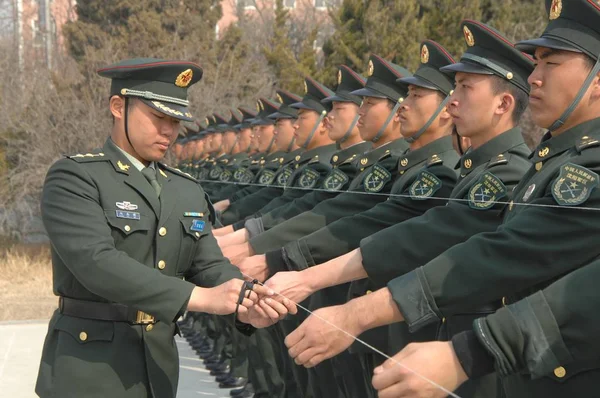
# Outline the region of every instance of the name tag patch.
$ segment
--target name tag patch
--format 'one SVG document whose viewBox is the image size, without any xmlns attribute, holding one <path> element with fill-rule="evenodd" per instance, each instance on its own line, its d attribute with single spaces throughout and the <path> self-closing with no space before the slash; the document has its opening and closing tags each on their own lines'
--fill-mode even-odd
<svg viewBox="0 0 600 398">
<path fill-rule="evenodd" d="M 136 220 L 140 220 L 141 217 L 139 212 L 126 211 L 122 210 L 116 210 L 116 217 L 119 218 Z"/>
<path fill-rule="evenodd" d="M 190 228 L 191 231 L 199 232 L 203 232 L 205 227 L 205 221 L 201 220 L 193 220 L 192 226 Z"/>
</svg>

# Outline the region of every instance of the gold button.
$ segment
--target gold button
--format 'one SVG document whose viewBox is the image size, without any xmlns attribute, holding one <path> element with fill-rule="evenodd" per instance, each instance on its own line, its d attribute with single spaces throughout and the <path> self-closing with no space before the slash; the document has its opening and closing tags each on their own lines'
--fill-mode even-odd
<svg viewBox="0 0 600 398">
<path fill-rule="evenodd" d="M 548 155 L 550 151 L 551 150 L 547 147 L 546 147 L 542 149 L 538 152 L 539 157 L 544 157 Z"/>
<path fill-rule="evenodd" d="M 402 159 L 400 163 L 401 163 L 401 166 L 406 167 L 408 164 L 408 159 L 404 158 L 405 159 Z"/>
<path fill-rule="evenodd" d="M 371 290 L 367 290 L 366 293 L 367 295 L 372 293 L 372 291 Z"/>
<path fill-rule="evenodd" d="M 535 165 L 535 167 L 536 171 L 540 171 L 542 169 L 543 163 L 541 162 L 537 162 Z"/>
<path fill-rule="evenodd" d="M 443 325 L 446 321 L 446 319 L 444 316 L 442 319 L 442 320 Z"/>
<path fill-rule="evenodd" d="M 508 80 L 512 80 L 514 76 L 512 72 L 508 72 L 506 76 L 506 77 Z"/>
<path fill-rule="evenodd" d="M 505 306 L 506 306 L 507 301 L 506 297 L 502 297 L 502 305 Z"/>
<path fill-rule="evenodd" d="M 587 140 L 590 138 L 588 136 L 584 136 L 583 135 L 582 140 Z"/>
<path fill-rule="evenodd" d="M 509 204 L 509 211 L 512 211 L 514 202 L 512 200 Z"/>
<path fill-rule="evenodd" d="M 333 158 L 333 162 L 337 162 L 339 158 L 336 154 Z"/>
<path fill-rule="evenodd" d="M 83 331 L 79 334 L 79 337 L 81 341 L 86 341 L 88 337 L 87 333 Z"/>
<path fill-rule="evenodd" d="M 470 159 L 466 159 L 464 162 L 464 167 L 468 169 L 470 169 L 472 166 L 472 160 Z"/>
<path fill-rule="evenodd" d="M 165 227 L 161 227 L 159 230 L 159 234 L 162 238 L 163 237 L 167 234 L 167 229 Z"/>
<path fill-rule="evenodd" d="M 198 239 L 200 237 L 200 233 L 199 232 L 195 232 L 195 235 Z"/>
<path fill-rule="evenodd" d="M 126 232 L 130 232 L 131 231 L 131 227 L 129 225 L 125 225 L 124 228 L 124 229 Z"/>
<path fill-rule="evenodd" d="M 563 367 L 561 366 L 554 369 L 554 375 L 559 378 L 562 378 L 566 376 L 566 369 Z"/>
<path fill-rule="evenodd" d="M 166 262 L 164 260 L 160 260 L 158 263 L 158 268 L 161 270 L 165 269 L 166 265 Z"/>
<path fill-rule="evenodd" d="M 152 328 L 154 327 L 153 324 L 148 324 L 146 327 L 146 331 L 149 332 L 154 329 Z"/>
</svg>

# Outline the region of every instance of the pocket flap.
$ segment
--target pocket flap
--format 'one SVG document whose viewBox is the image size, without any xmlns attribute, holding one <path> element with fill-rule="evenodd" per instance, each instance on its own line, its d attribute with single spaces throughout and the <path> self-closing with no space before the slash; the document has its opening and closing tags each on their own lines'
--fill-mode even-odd
<svg viewBox="0 0 600 398">
<path fill-rule="evenodd" d="M 139 231 L 148 231 L 150 228 L 150 221 L 148 216 L 135 212 L 130 212 L 118 210 L 106 210 L 105 215 L 109 224 L 114 228 L 119 229 L 123 234 L 127 235 Z"/>
<path fill-rule="evenodd" d="M 196 240 L 205 235 L 207 235 L 210 230 L 210 224 L 209 220 L 205 217 L 198 218 L 186 218 L 180 220 L 183 227 L 184 232 Z"/>
<path fill-rule="evenodd" d="M 55 324 L 54 328 L 67 333 L 73 337 L 77 341 L 81 344 L 85 344 L 94 341 L 112 341 L 114 336 L 114 323 L 109 321 L 103 321 L 79 318 L 63 315 Z"/>
</svg>

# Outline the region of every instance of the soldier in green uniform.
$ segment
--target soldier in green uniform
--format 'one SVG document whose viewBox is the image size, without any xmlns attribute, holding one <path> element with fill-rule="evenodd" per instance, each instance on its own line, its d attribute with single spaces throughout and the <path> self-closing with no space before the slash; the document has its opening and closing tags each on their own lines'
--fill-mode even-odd
<svg viewBox="0 0 600 398">
<path fill-rule="evenodd" d="M 201 79 L 202 69 L 194 63 L 146 58 L 126 61 L 99 70 L 100 75 L 112 79 L 110 109 L 114 119 L 111 135 L 102 149 L 67 157 L 55 163 L 48 172 L 42 196 L 42 217 L 52 245 L 54 292 L 60 297 L 59 307 L 51 318 L 43 350 L 35 393 L 42 397 L 107 397 L 176 397 L 179 363 L 173 337 L 177 330 L 175 321 L 186 309 L 224 315 L 237 313 L 239 329 L 251 334 L 249 322 L 262 328 L 295 308 L 284 299 L 285 306 L 271 297 L 254 306 L 260 295 L 270 295 L 268 289 L 244 282 L 239 271 L 224 259 L 211 233 L 211 211 L 201 188 L 193 178 L 160 162 L 178 135 L 180 120 L 193 120 L 188 108 L 187 88 Z"/>
</svg>

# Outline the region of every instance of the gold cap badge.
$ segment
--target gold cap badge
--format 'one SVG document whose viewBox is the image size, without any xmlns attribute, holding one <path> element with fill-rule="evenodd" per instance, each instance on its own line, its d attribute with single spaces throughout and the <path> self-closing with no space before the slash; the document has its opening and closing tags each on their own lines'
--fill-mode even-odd
<svg viewBox="0 0 600 398">
<path fill-rule="evenodd" d="M 373 75 L 374 71 L 374 65 L 372 61 L 373 60 L 369 60 L 368 67 L 367 76 L 369 77 Z"/>
<path fill-rule="evenodd" d="M 178 75 L 177 80 L 176 78 L 175 84 L 179 87 L 186 87 L 190 84 L 193 77 L 193 72 L 191 69 L 187 69 Z"/>
<path fill-rule="evenodd" d="M 337 78 L 338 76 L 337 82 L 338 80 L 338 85 L 342 83 L 342 74 L 341 70 L 338 70 L 338 74 Z"/>
<path fill-rule="evenodd" d="M 280 94 L 278 92 L 277 94 L 277 98 L 280 103 L 283 103 L 284 102 Z"/>
<path fill-rule="evenodd" d="M 423 45 L 421 49 L 421 63 L 425 64 L 428 63 L 429 59 L 429 51 L 427 46 L 425 45 Z"/>
<path fill-rule="evenodd" d="M 554 20 L 558 18 L 560 16 L 562 9 L 562 0 L 553 0 L 550 7 L 549 18 L 550 20 Z"/>
<path fill-rule="evenodd" d="M 474 46 L 475 44 L 475 40 L 473 35 L 469 28 L 466 26 L 464 26 L 463 29 L 464 37 L 466 42 L 468 46 Z"/>
<path fill-rule="evenodd" d="M 307 93 L 308 93 L 308 87 L 305 79 L 304 84 L 304 92 Z"/>
</svg>

